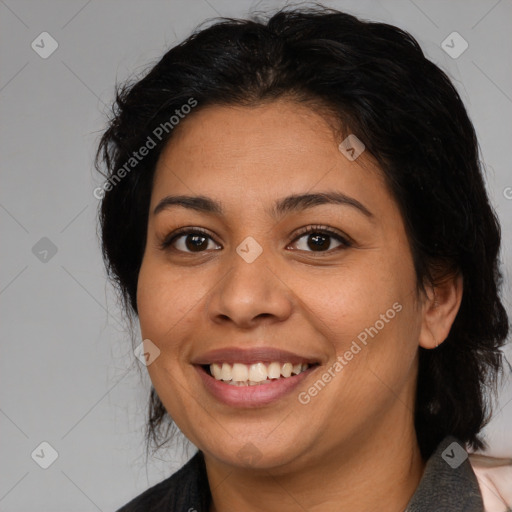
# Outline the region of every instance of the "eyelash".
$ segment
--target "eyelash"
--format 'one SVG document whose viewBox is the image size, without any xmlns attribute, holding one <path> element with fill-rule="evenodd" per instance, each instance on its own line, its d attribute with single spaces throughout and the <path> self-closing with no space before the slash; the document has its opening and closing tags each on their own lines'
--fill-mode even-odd
<svg viewBox="0 0 512 512">
<path fill-rule="evenodd" d="M 343 236 L 327 227 L 328 226 L 312 225 L 299 230 L 292 242 L 294 243 L 307 234 L 322 234 L 330 237 L 341 243 L 339 247 L 325 251 L 306 251 L 304 252 L 321 253 L 329 253 L 335 250 L 344 249 L 348 248 L 352 246 L 352 241 L 347 237 Z M 161 250 L 169 249 L 176 240 L 182 236 L 191 234 L 204 236 L 210 239 L 216 243 L 208 232 L 201 228 L 182 228 L 166 236 L 163 241 L 159 244 Z M 176 251 L 188 254 L 194 254 L 194 252 L 180 251 L 182 250 L 175 249 Z M 199 251 L 196 253 L 207 252 L 205 251 Z"/>
</svg>

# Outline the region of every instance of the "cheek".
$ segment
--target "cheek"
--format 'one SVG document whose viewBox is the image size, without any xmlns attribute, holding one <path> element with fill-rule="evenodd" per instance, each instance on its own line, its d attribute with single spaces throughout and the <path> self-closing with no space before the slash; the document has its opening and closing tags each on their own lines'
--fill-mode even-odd
<svg viewBox="0 0 512 512">
<path fill-rule="evenodd" d="M 357 394 L 364 392 L 363 383 L 371 383 L 376 380 L 375 373 L 393 385 L 404 379 L 408 373 L 416 353 L 420 322 L 414 300 L 415 276 L 412 262 L 389 253 L 384 257 L 360 259 L 358 265 L 347 265 L 338 271 L 323 276 L 311 274 L 301 279 L 294 275 L 295 289 L 299 291 L 311 319 L 330 345 L 331 358 L 342 356 L 347 363 L 342 372 L 348 376 L 357 377 L 358 387 Z M 339 379 L 340 384 L 351 386 L 347 380 Z"/>
<path fill-rule="evenodd" d="M 161 265 L 151 259 L 145 258 L 140 269 L 137 290 L 137 300 L 138 312 L 142 336 L 153 340 L 163 342 L 162 338 L 185 313 L 187 309 L 186 295 L 182 293 L 180 281 Z"/>
<path fill-rule="evenodd" d="M 149 338 L 162 350 L 163 354 L 171 356 L 178 351 L 184 354 L 183 347 L 187 341 L 198 330 L 197 319 L 205 297 L 218 279 L 218 273 L 199 272 L 195 269 L 182 269 L 173 267 L 155 257 L 148 256 L 144 259 L 140 270 L 137 291 L 137 301 L 141 333 L 144 338 Z"/>
<path fill-rule="evenodd" d="M 382 322 L 388 320 L 385 324 L 386 328 L 400 315 L 392 305 L 402 301 L 407 296 L 407 291 L 412 284 L 404 273 L 393 272 L 388 268 L 381 266 L 375 260 L 365 265 L 349 265 L 334 272 L 324 273 L 313 272 L 300 274 L 296 273 L 290 277 L 295 292 L 300 298 L 305 307 L 304 311 L 323 333 L 342 350 L 346 344 L 377 322 L 382 331 Z M 381 321 L 381 315 L 385 315 L 385 319 Z"/>
</svg>

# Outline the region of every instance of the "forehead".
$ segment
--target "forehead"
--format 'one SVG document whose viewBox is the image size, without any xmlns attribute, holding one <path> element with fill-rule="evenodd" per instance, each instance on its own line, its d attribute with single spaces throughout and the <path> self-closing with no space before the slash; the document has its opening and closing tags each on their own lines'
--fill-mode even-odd
<svg viewBox="0 0 512 512">
<path fill-rule="evenodd" d="M 200 109 L 182 121 L 161 154 L 156 169 L 152 201 L 153 206 L 164 194 L 175 193 L 197 194 L 220 198 L 224 201 L 253 197 L 263 201 L 289 194 L 320 190 L 336 190 L 358 196 L 361 200 L 387 194 L 382 173 L 371 157 L 363 152 L 356 160 L 350 161 L 338 147 L 343 140 L 340 130 L 334 129 L 333 119 L 329 119 L 309 106 L 290 101 L 281 100 L 256 106 L 210 106 Z"/>
<path fill-rule="evenodd" d="M 335 135 L 324 118 L 306 106 L 291 101 L 277 100 L 277 101 L 249 107 L 239 106 L 209 106 L 194 112 L 179 125 L 170 142 L 165 149 L 162 156 L 171 156 L 175 147 L 180 146 L 179 150 L 186 151 L 191 160 L 216 158 L 224 155 L 239 160 L 245 158 L 252 161 L 264 160 L 268 156 L 274 157 L 286 154 L 288 158 L 305 156 L 325 150 L 327 146 L 335 143 Z M 180 158 L 186 156 L 181 153 Z M 208 154 L 203 150 L 208 149 Z"/>
</svg>

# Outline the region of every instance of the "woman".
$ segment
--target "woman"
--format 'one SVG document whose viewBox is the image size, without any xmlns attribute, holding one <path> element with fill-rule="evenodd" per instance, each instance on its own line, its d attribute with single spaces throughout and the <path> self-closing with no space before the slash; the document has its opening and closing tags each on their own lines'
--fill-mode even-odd
<svg viewBox="0 0 512 512">
<path fill-rule="evenodd" d="M 106 166 L 106 182 L 100 193 L 103 252 L 111 277 L 119 285 L 128 313 L 138 316 L 143 344 L 136 350 L 146 364 L 153 384 L 147 435 L 158 443 L 171 420 L 200 451 L 178 472 L 134 499 L 120 511 L 357 511 L 483 511 L 482 495 L 466 450 L 484 447 L 478 434 L 488 419 L 484 386 L 493 388 L 502 363 L 500 349 L 507 335 L 508 321 L 499 297 L 499 224 L 487 196 L 479 163 L 475 132 L 459 96 L 445 74 L 424 56 L 416 41 L 407 33 L 387 24 L 364 22 L 333 9 L 283 10 L 266 21 L 224 20 L 198 32 L 166 54 L 143 79 L 118 91 L 115 113 L 97 151 Z"/>
</svg>

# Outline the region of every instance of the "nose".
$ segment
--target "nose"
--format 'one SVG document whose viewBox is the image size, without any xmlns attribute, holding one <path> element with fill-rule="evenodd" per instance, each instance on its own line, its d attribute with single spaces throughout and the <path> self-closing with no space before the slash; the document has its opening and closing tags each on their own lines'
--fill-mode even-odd
<svg viewBox="0 0 512 512">
<path fill-rule="evenodd" d="M 216 323 L 227 323 L 231 322 L 241 328 L 246 329 L 254 327 L 260 323 L 282 322 L 291 315 L 293 308 L 292 291 L 269 264 L 268 260 L 261 255 L 254 261 L 249 263 L 235 253 L 225 275 L 214 289 L 208 303 L 208 314 L 211 320 Z"/>
</svg>

